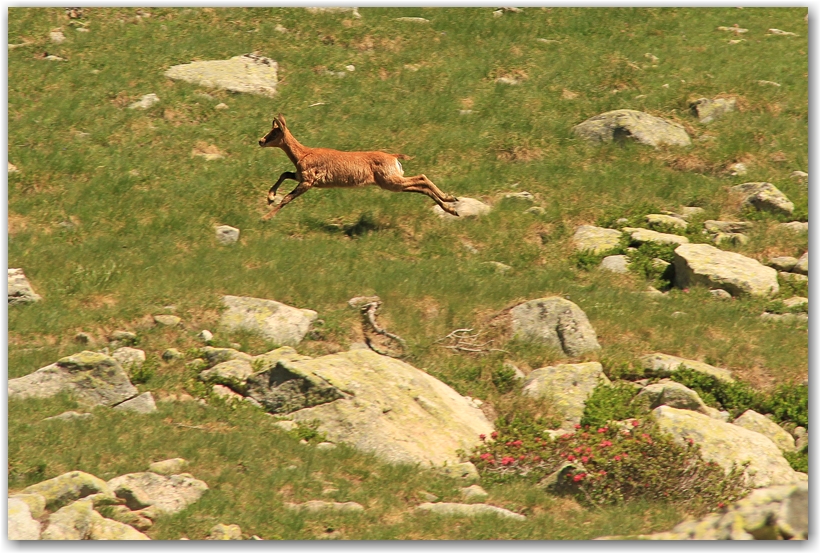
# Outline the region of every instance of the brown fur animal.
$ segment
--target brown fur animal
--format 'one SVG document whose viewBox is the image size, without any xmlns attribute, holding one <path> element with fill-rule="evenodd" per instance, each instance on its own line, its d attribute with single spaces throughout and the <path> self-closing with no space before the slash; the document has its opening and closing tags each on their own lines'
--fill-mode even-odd
<svg viewBox="0 0 820 553">
<path fill-rule="evenodd" d="M 296 172 L 284 172 L 270 189 L 268 195 L 268 205 L 272 204 L 279 187 L 285 179 L 295 180 L 300 184 L 264 216 L 263 221 L 272 218 L 287 204 L 311 188 L 356 188 L 374 184 L 386 190 L 397 192 L 414 192 L 429 195 L 445 212 L 458 216 L 457 210 L 446 204 L 458 201 L 455 197 L 444 193 L 424 175 L 405 177 L 399 159 L 408 159 L 408 156 L 375 151 L 357 152 L 347 152 L 324 148 L 309 148 L 299 143 L 288 130 L 284 116 L 280 114 L 273 119 L 271 132 L 258 140 L 261 147 L 277 147 L 282 149 L 296 168 Z"/>
</svg>

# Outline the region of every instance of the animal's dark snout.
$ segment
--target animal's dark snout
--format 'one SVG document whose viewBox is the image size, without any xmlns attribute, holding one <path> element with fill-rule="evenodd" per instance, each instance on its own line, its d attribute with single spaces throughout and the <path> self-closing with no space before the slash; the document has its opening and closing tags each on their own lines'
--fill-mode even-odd
<svg viewBox="0 0 820 553">
<path fill-rule="evenodd" d="M 264 136 L 258 140 L 258 144 L 261 146 L 264 146 L 266 141 Z"/>
</svg>

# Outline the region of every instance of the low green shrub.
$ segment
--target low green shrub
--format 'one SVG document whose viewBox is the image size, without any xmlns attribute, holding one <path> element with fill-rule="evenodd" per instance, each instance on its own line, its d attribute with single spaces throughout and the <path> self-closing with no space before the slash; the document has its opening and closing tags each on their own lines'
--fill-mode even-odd
<svg viewBox="0 0 820 553">
<path fill-rule="evenodd" d="M 517 383 L 516 374 L 514 369 L 503 365 L 494 369 L 493 369 L 491 377 L 494 385 L 499 393 L 505 394 L 513 390 Z"/>
<path fill-rule="evenodd" d="M 638 499 L 645 499 L 670 502 L 680 505 L 695 515 L 717 509 L 744 496 L 748 492 L 743 475 L 745 467 L 737 466 L 728 472 L 713 462 L 704 461 L 699 455 L 699 447 L 691 442 L 681 446 L 670 436 L 661 432 L 652 422 L 633 419 L 624 425 L 590 426 L 576 425 L 577 432 L 565 434 L 555 439 L 543 436 L 540 432 L 512 433 L 505 429 L 496 431 L 475 450 L 470 458 L 482 475 L 482 481 L 492 483 L 523 479 L 530 482 L 546 484 L 555 478 L 554 489 L 562 489 L 586 505 L 616 504 Z"/>
<path fill-rule="evenodd" d="M 130 370 L 130 379 L 133 384 L 144 384 L 154 377 L 159 366 L 159 358 L 155 356 L 148 356 L 144 362 L 140 365 L 133 365 Z"/>
<path fill-rule="evenodd" d="M 596 427 L 604 426 L 610 421 L 617 421 L 645 415 L 645 409 L 630 403 L 638 391 L 632 384 L 625 382 L 617 382 L 610 386 L 598 385 L 587 400 L 585 406 L 584 414 L 581 420 L 581 425 Z"/>
<path fill-rule="evenodd" d="M 807 473 L 809 472 L 808 457 L 808 448 L 806 447 L 799 451 L 793 452 L 784 452 L 784 456 L 792 468 L 796 471 Z"/>
</svg>

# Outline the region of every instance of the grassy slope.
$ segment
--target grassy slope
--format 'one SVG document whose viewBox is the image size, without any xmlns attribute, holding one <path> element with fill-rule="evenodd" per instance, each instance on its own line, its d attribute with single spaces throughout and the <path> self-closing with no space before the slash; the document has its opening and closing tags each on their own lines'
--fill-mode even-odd
<svg viewBox="0 0 820 553">
<path fill-rule="evenodd" d="M 136 20 L 134 9 L 88 9 L 89 33 L 75 32 L 59 9 L 9 10 L 9 43 L 33 41 L 34 45 L 9 51 L 9 160 L 21 169 L 9 178 L 9 267 L 22 267 L 44 302 L 9 312 L 9 376 L 20 376 L 82 348 L 70 339 L 81 330 L 101 339 L 117 327 L 137 330 L 148 354 L 155 357 L 167 347 L 191 348 L 199 328 L 215 328 L 222 293 L 263 297 L 317 310 L 325 323 L 323 339 L 303 343 L 305 353 L 331 352 L 357 339 L 357 317 L 344 304 L 351 296 L 376 293 L 384 300 L 382 323 L 411 343 L 412 361 L 467 394 L 502 405 L 515 404 L 493 387 L 490 376 L 503 357 L 471 359 L 449 354 L 433 342 L 457 327 L 477 326 L 483 317 L 518 300 L 554 294 L 567 295 L 586 311 L 604 347 L 598 359 L 611 366 L 655 350 L 725 365 L 756 386 L 804 378 L 808 368 L 806 329 L 761 323 L 762 300 L 716 302 L 700 289 L 652 303 L 634 294 L 644 283 L 574 269 L 568 239 L 576 225 L 610 217 L 697 204 L 713 218 L 740 216 L 727 191 L 729 185 L 761 179 L 775 184 L 795 202 L 798 216 L 807 217 L 808 190 L 788 175 L 807 168 L 808 79 L 805 9 L 530 9 L 495 20 L 488 9 L 362 9 L 360 21 L 340 15 L 307 15 L 300 9 L 153 10 L 151 18 Z M 313 531 L 293 521 L 268 525 L 229 506 L 259 503 L 247 482 L 271 477 L 267 497 L 287 479 L 279 462 L 229 476 L 238 458 L 249 464 L 265 446 L 294 459 L 297 446 L 260 429 L 254 445 L 246 433 L 169 434 L 163 419 L 178 421 L 191 414 L 166 405 L 144 425 L 146 444 L 135 453 L 131 440 L 140 439 L 128 419 L 105 414 L 94 423 L 101 434 L 87 449 L 48 450 L 31 435 L 42 432 L 63 444 L 82 440 L 79 429 L 51 430 L 35 423 L 56 407 L 10 405 L 11 487 L 78 467 L 108 477 L 167 456 L 194 457 L 193 474 L 227 479 L 221 499 L 208 499 L 183 518 L 204 533 L 214 517 L 245 517 L 251 533 L 307 538 Z M 348 149 L 383 149 L 415 156 L 404 164 L 406 175 L 424 173 L 446 191 L 495 203 L 494 213 L 478 221 L 440 222 L 432 213 L 429 198 L 372 190 L 311 190 L 269 223 L 260 223 L 266 191 L 281 171 L 291 170 L 283 153 L 255 146 L 276 112 L 286 113 L 291 130 L 303 144 Z M 165 68 L 194 59 L 220 59 L 256 50 L 279 61 L 282 84 L 276 99 L 209 91 L 213 99 L 201 97 L 199 87 L 165 79 Z M 592 115 L 618 108 L 639 109 L 684 123 L 696 140 L 689 150 L 654 150 L 639 145 L 591 147 L 573 140 L 569 128 Z M 478 537 L 481 526 L 406 521 L 391 506 L 377 511 L 380 523 L 351 521 L 346 537 Z M 778 218 L 762 215 L 748 245 L 733 249 L 757 258 L 803 253 L 808 239 L 775 230 Z M 740 110 L 705 128 L 687 113 L 688 100 L 720 94 L 738 95 Z M 180 364 L 165 365 L 143 389 L 200 391 Z M 561 358 L 552 352 L 511 345 L 507 358 L 533 369 Z M 185 321 L 184 330 L 156 330 L 145 317 L 171 304 Z M 229 224 L 243 230 L 239 245 L 230 248 L 215 247 L 213 224 Z M 500 198 L 515 189 L 535 193 L 544 215 L 522 214 L 526 206 Z M 511 526 L 509 537 L 580 537 L 528 523 L 522 535 Z M 316 453 L 332 474 L 341 454 L 352 467 L 373 464 L 351 453 Z M 513 505 L 532 501 L 549 516 L 564 510 L 549 498 L 508 495 Z M 227 158 L 211 162 L 189 155 L 199 141 L 219 148 Z M 639 521 L 632 511 L 617 511 L 640 531 L 660 527 L 672 515 Z M 162 102 L 145 112 L 123 107 L 152 91 Z M 211 416 L 234 428 L 255 417 L 222 410 Z M 739 45 L 716 27 L 736 23 L 750 30 Z M 389 485 L 391 469 L 382 467 L 377 485 L 359 487 L 366 498 Z M 254 354 L 271 346 L 251 336 L 231 336 Z M 750 165 L 747 177 L 729 177 L 723 169 L 736 160 Z M 514 267 L 507 275 L 495 274 L 480 263 L 496 260 Z M 61 25 L 68 39 L 60 45 L 48 43 L 47 32 Z M 357 68 L 343 79 L 321 75 L 321 67 L 339 72 L 349 63 Z M 519 87 L 494 83 L 502 75 L 526 75 Z M 202 439 L 225 451 L 212 457 L 198 453 Z M 600 516 L 594 513 L 563 514 L 573 525 Z M 45 49 L 69 60 L 50 63 L 34 57 Z M 398 16 L 427 16 L 430 25 L 393 21 Z M 771 27 L 797 32 L 799 37 L 766 36 Z M 453 486 L 415 474 L 422 486 Z M 365 231 L 349 237 L 338 226 Z M 675 310 L 689 314 L 684 320 L 669 318 Z M 758 85 L 760 79 L 781 83 L 781 87 Z M 378 497 L 389 504 L 395 488 Z M 156 536 L 173 536 L 159 524 Z M 71 220 L 73 231 L 57 224 Z M 645 53 L 659 57 L 655 67 Z"/>
</svg>

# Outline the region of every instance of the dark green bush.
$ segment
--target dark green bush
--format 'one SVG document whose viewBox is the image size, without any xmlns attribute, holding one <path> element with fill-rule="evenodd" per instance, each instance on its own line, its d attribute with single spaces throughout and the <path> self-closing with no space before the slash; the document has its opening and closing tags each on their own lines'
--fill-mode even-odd
<svg viewBox="0 0 820 553">
<path fill-rule="evenodd" d="M 133 384 L 143 384 L 149 381 L 156 373 L 156 371 L 159 366 L 159 358 L 155 356 L 148 356 L 142 365 L 133 365 L 130 370 L 130 379 Z"/>
<path fill-rule="evenodd" d="M 586 402 L 581 425 L 587 426 L 598 427 L 605 425 L 610 421 L 617 421 L 645 415 L 644 409 L 630 403 L 638 391 L 632 384 L 625 382 L 617 382 L 610 386 L 597 385 Z"/>
<path fill-rule="evenodd" d="M 503 394 L 511 391 L 515 388 L 517 381 L 515 371 L 510 367 L 502 366 L 494 369 L 491 376 L 492 381 L 498 392 Z"/>
<path fill-rule="evenodd" d="M 800 451 L 794 452 L 784 452 L 784 456 L 794 470 L 801 472 L 807 473 L 809 472 L 808 459 L 808 448 L 804 448 Z"/>
</svg>

